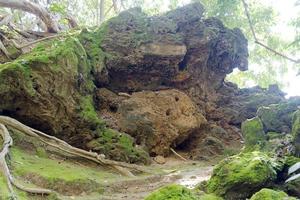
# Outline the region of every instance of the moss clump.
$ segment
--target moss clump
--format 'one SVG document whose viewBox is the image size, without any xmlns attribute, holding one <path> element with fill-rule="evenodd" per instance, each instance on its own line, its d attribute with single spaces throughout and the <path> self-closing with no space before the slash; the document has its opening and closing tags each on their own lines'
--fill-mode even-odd
<svg viewBox="0 0 300 200">
<path fill-rule="evenodd" d="M 84 28 L 78 36 L 78 37 L 80 41 L 83 45 L 85 49 L 92 68 L 93 70 L 100 73 L 105 66 L 104 62 L 106 57 L 110 57 L 110 55 L 104 52 L 102 49 L 101 45 L 108 31 L 108 27 L 107 23 L 103 23 L 100 27 L 93 30 L 85 29 Z"/>
<path fill-rule="evenodd" d="M 163 187 L 149 195 L 149 196 L 144 199 L 146 200 L 198 200 L 199 198 L 197 195 L 190 190 L 184 187 L 184 186 L 177 185 L 173 184 L 175 185 L 171 185 Z"/>
<path fill-rule="evenodd" d="M 87 96 L 81 97 L 80 102 L 80 108 L 79 113 L 82 118 L 86 121 L 90 123 L 94 128 L 94 129 L 99 128 L 103 128 L 104 124 L 104 123 L 98 116 L 95 110 L 93 99 L 94 98 L 91 95 Z"/>
<path fill-rule="evenodd" d="M 105 130 L 99 132 L 98 134 L 98 138 L 88 143 L 88 147 L 94 150 L 95 151 L 103 153 L 111 159 L 130 162 L 131 163 L 142 163 L 149 164 L 150 160 L 148 153 L 147 153 L 143 150 L 142 149 L 135 146 L 133 138 L 126 134 L 115 131 L 111 129 L 103 129 Z"/>
<path fill-rule="evenodd" d="M 206 189 L 208 193 L 214 193 L 219 196 L 225 197 L 225 199 L 236 198 L 245 198 L 250 196 L 257 191 L 272 181 L 276 179 L 277 172 L 276 171 L 281 169 L 282 166 L 264 153 L 256 151 L 252 152 L 242 153 L 238 155 L 227 158 L 222 161 L 214 168 L 213 173 L 211 178 L 206 185 Z"/>
<path fill-rule="evenodd" d="M 300 157 L 300 110 L 298 110 L 293 114 L 293 118 L 292 129 L 293 142 L 295 146 L 296 155 L 299 157 Z"/>
<path fill-rule="evenodd" d="M 48 155 L 45 149 L 41 147 L 37 147 L 36 150 L 36 155 L 42 158 L 47 158 L 48 156 Z"/>
<path fill-rule="evenodd" d="M 296 198 L 290 197 L 284 192 L 282 191 L 277 191 L 270 189 L 263 188 L 258 192 L 253 195 L 250 200 L 296 200 Z"/>
<path fill-rule="evenodd" d="M 250 119 L 243 122 L 241 128 L 242 133 L 245 139 L 245 142 L 246 148 L 250 149 L 257 145 L 260 147 L 263 147 L 265 143 L 266 139 L 266 137 L 263 129 L 263 125 L 261 121 L 258 117 L 256 117 L 251 119 Z"/>
</svg>

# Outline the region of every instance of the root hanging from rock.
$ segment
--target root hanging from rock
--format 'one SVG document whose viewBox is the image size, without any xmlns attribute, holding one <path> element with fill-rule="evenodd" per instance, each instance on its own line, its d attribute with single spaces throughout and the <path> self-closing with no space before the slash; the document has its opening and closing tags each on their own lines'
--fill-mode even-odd
<svg viewBox="0 0 300 200">
<path fill-rule="evenodd" d="M 10 171 L 5 158 L 8 154 L 9 153 L 9 149 L 13 144 L 13 140 L 8 131 L 6 127 L 2 124 L 0 124 L 0 134 L 3 139 L 3 145 L 2 150 L 0 153 L 0 169 L 3 175 L 5 176 L 7 185 L 10 193 L 10 197 L 13 199 L 17 199 L 13 186 L 14 186 L 20 190 L 24 191 L 28 193 L 35 194 L 48 195 L 56 192 L 51 190 L 39 188 L 31 188 L 24 186 L 20 183 L 16 182 Z"/>
<path fill-rule="evenodd" d="M 117 170 L 120 173 L 126 176 L 135 176 L 128 169 L 132 170 L 151 174 L 152 172 L 141 166 L 135 164 L 131 164 L 123 162 L 115 161 L 103 158 L 99 154 L 95 152 L 91 152 L 80 149 L 72 146 L 64 141 L 52 136 L 50 136 L 40 131 L 31 128 L 27 126 L 12 118 L 4 116 L 0 116 L 0 123 L 17 130 L 44 143 L 59 150 L 64 153 L 65 156 L 71 155 L 72 156 L 82 158 L 96 163 L 102 165 L 110 167 Z"/>
</svg>

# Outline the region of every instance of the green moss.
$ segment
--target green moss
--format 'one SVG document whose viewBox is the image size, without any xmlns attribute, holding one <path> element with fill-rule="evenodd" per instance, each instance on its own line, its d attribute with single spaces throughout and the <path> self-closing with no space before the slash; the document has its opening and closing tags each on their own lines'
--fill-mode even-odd
<svg viewBox="0 0 300 200">
<path fill-rule="evenodd" d="M 284 134 L 279 133 L 275 132 L 268 132 L 267 135 L 267 139 L 269 140 L 276 139 L 280 139 L 284 137 Z"/>
<path fill-rule="evenodd" d="M 253 195 L 250 200 L 296 200 L 296 198 L 290 197 L 288 197 L 288 196 L 285 192 L 281 191 L 277 191 L 270 189 L 263 188 L 258 192 Z"/>
<path fill-rule="evenodd" d="M 256 118 L 249 119 L 243 122 L 241 128 L 242 133 L 245 139 L 245 144 L 246 148 L 252 148 L 256 145 L 263 147 L 265 143 L 266 140 L 266 136 L 263 129 L 263 125 L 261 121 L 258 117 L 254 117 Z"/>
<path fill-rule="evenodd" d="M 172 185 L 166 186 L 154 192 L 144 199 L 147 200 L 195 200 L 199 199 L 196 194 L 195 194 L 190 190 L 184 187 L 185 186 L 175 185 L 176 184 Z"/>
<path fill-rule="evenodd" d="M 98 138 L 88 143 L 89 148 L 93 149 L 95 151 L 101 152 L 110 158 L 116 160 L 121 160 L 133 163 L 139 162 L 140 163 L 144 163 L 148 164 L 150 161 L 149 155 L 143 150 L 142 149 L 135 146 L 133 138 L 126 134 L 115 131 L 111 129 L 105 129 L 103 130 L 98 132 Z"/>
<path fill-rule="evenodd" d="M 109 24 L 105 23 L 100 26 L 100 27 L 93 30 L 85 29 L 82 30 L 78 37 L 85 49 L 92 68 L 93 70 L 97 72 L 101 72 L 105 65 L 104 61 L 106 57 L 110 57 L 111 55 L 104 52 L 102 49 L 101 45 L 108 31 L 108 25 Z"/>
<path fill-rule="evenodd" d="M 31 74 L 31 70 L 25 62 L 20 61 L 18 62 L 11 62 L 3 64 L 0 64 L 0 81 L 1 79 L 0 86 L 0 94 L 2 93 L 3 94 L 11 92 L 14 93 L 19 93 L 23 91 L 28 92 L 26 93 L 30 96 L 34 96 L 35 93 L 32 82 L 30 78 Z"/>
<path fill-rule="evenodd" d="M 0 172 L 0 200 L 6 200 L 11 199 L 11 198 L 7 185 L 6 179 Z M 15 188 L 16 189 L 14 189 L 16 193 L 18 196 L 18 200 L 27 200 L 29 199 L 26 193 Z"/>
<path fill-rule="evenodd" d="M 201 195 L 198 199 L 199 200 L 220 200 L 224 199 L 213 194 L 203 194 L 205 195 Z"/>
<path fill-rule="evenodd" d="M 289 167 L 297 163 L 298 162 L 300 162 L 300 158 L 292 156 L 286 156 L 284 161 L 285 165 L 285 166 Z"/>
<path fill-rule="evenodd" d="M 36 150 L 36 155 L 42 158 L 47 158 L 48 156 L 48 155 L 45 149 L 41 147 L 37 147 Z"/>
<path fill-rule="evenodd" d="M 271 181 L 275 180 L 277 175 L 276 171 L 281 169 L 282 165 L 278 163 L 264 153 L 256 151 L 254 152 L 242 153 L 238 155 L 227 158 L 222 161 L 214 168 L 212 176 L 208 182 L 207 181 L 206 189 L 208 193 L 214 193 L 220 196 L 227 198 L 236 197 L 241 198 L 245 198 L 250 196 L 254 190 L 255 192 Z"/>
<path fill-rule="evenodd" d="M 299 158 L 300 156 L 300 110 L 297 110 L 293 115 L 292 130 L 293 142 L 295 146 L 296 154 Z"/>
<path fill-rule="evenodd" d="M 103 125 L 104 123 L 103 121 L 99 119 L 97 114 L 95 110 L 95 108 L 93 102 L 93 98 L 90 94 L 89 96 L 81 97 L 80 102 L 80 108 L 79 112 L 81 117 L 88 122 L 94 125 L 95 127 L 96 128 Z"/>
<path fill-rule="evenodd" d="M 11 156 L 12 158 L 13 174 L 20 176 L 25 176 L 29 174 L 37 174 L 42 177 L 48 180 L 53 180 L 58 178 L 62 180 L 67 182 L 81 180 L 93 180 L 101 184 L 107 177 L 118 178 L 118 176 L 111 173 L 100 170 L 96 168 L 92 168 L 82 165 L 77 165 L 69 161 L 65 161 L 46 158 L 39 157 L 31 154 L 19 148 L 13 147 L 11 150 L 12 154 Z"/>
</svg>

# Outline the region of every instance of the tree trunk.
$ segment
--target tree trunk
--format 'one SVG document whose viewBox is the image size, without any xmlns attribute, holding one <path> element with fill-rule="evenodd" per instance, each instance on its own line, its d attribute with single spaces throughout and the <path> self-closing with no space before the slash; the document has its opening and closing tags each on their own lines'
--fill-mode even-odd
<svg viewBox="0 0 300 200">
<path fill-rule="evenodd" d="M 100 0 L 100 6 L 99 4 L 100 8 L 99 6 L 100 14 L 100 24 L 104 21 L 105 17 L 104 10 L 104 0 Z"/>
<path fill-rule="evenodd" d="M 0 7 L 7 7 L 9 8 L 21 10 L 26 12 L 31 13 L 39 17 L 45 24 L 48 32 L 57 33 L 59 30 L 57 24 L 51 17 L 49 13 L 46 9 L 35 3 L 25 0 L 0 0 Z"/>
</svg>

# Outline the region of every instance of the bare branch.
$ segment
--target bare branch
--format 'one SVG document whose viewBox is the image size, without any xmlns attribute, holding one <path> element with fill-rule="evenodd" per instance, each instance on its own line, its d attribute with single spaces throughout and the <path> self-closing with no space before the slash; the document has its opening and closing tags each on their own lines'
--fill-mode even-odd
<svg viewBox="0 0 300 200">
<path fill-rule="evenodd" d="M 257 44 L 272 52 L 277 55 L 283 57 L 283 58 L 288 60 L 297 64 L 300 63 L 300 59 L 295 59 L 288 56 L 275 50 L 270 47 L 259 41 L 256 35 L 253 24 L 251 20 L 250 15 L 248 10 L 248 6 L 245 1 L 246 0 L 242 0 L 243 5 L 244 7 L 245 13 L 247 17 L 250 28 L 254 39 L 256 44 Z"/>
<path fill-rule="evenodd" d="M 51 17 L 51 16 L 47 10 L 39 5 L 30 1 L 26 0 L 0 0 L 0 6 L 3 7 L 7 7 L 9 8 L 21 10 L 26 12 L 31 13 L 39 17 L 45 24 L 47 28 L 47 31 L 50 32 L 57 33 L 59 30 L 57 24 Z"/>
</svg>

